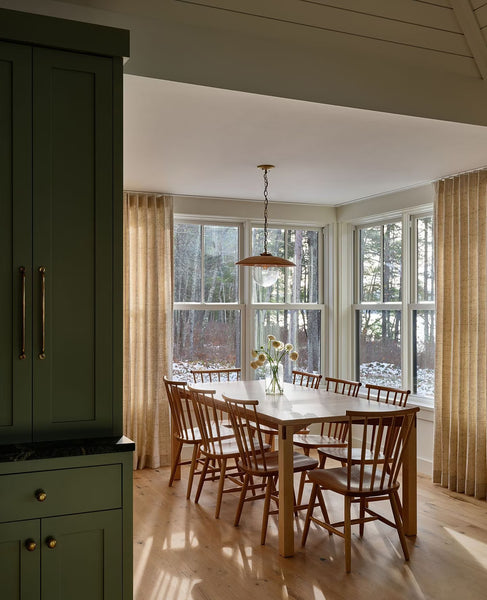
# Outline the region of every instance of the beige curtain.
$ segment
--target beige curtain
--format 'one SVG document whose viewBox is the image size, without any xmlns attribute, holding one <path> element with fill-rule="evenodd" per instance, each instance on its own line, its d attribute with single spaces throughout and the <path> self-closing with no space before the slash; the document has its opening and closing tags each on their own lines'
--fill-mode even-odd
<svg viewBox="0 0 487 600">
<path fill-rule="evenodd" d="M 443 180 L 437 183 L 437 197 L 435 211 L 436 229 L 437 331 L 436 337 L 435 412 L 434 481 L 452 490 L 485 499 L 487 494 L 487 452 L 486 448 L 487 368 L 486 339 L 487 285 L 487 169 Z"/>
<path fill-rule="evenodd" d="M 170 450 L 169 411 L 163 383 L 163 375 L 171 373 L 172 360 L 173 218 L 173 207 L 172 198 L 150 194 L 124 193 L 124 433 L 136 443 L 134 468 L 155 468 L 169 463 Z"/>
</svg>

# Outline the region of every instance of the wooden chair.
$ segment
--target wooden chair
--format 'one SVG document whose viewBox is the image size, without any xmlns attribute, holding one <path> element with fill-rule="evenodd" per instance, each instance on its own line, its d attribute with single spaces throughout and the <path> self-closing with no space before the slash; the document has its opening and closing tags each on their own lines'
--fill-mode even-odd
<svg viewBox="0 0 487 600">
<path fill-rule="evenodd" d="M 191 374 L 192 374 L 194 383 L 211 383 L 223 381 L 232 381 L 241 379 L 241 368 L 230 368 L 228 369 L 218 369 L 196 370 L 190 370 Z"/>
<path fill-rule="evenodd" d="M 396 388 L 381 386 L 373 384 L 366 384 L 367 392 L 367 399 L 405 407 L 411 390 L 404 390 Z M 320 460 L 320 468 L 324 468 L 327 457 L 340 461 L 341 461 L 343 465 L 346 457 L 346 449 L 334 447 L 336 448 L 319 448 L 318 452 Z M 354 452 L 358 452 L 356 449 Z"/>
<path fill-rule="evenodd" d="M 323 375 L 309 373 L 297 370 L 292 370 L 292 383 L 298 385 L 314 389 L 318 389 Z M 261 430 L 265 435 L 268 442 L 273 450 L 275 450 L 275 439 L 279 432 L 274 428 L 265 425 L 261 425 Z M 308 429 L 304 429 L 298 432 L 303 434 L 308 433 Z"/>
<path fill-rule="evenodd" d="M 239 491 L 242 485 L 242 480 L 235 471 L 227 471 L 227 462 L 232 459 L 236 462 L 239 455 L 239 450 L 235 437 L 228 437 L 228 429 L 223 426 L 220 419 L 221 411 L 216 407 L 214 398 L 215 390 L 199 389 L 195 386 L 188 384 L 189 389 L 202 440 L 200 451 L 204 458 L 200 479 L 194 503 L 198 503 L 204 483 L 210 478 L 214 480 L 219 478 L 219 483 L 215 513 L 215 518 L 219 518 L 223 493 Z M 226 478 L 237 484 L 237 487 L 224 489 Z"/>
<path fill-rule="evenodd" d="M 396 388 L 383 386 L 372 384 L 366 384 L 367 394 L 367 399 L 371 399 L 404 407 L 406 406 L 408 398 L 410 394 L 410 390 L 404 390 Z"/>
<path fill-rule="evenodd" d="M 316 469 L 309 473 L 309 479 L 313 484 L 303 532 L 302 545 L 305 545 L 311 521 L 344 538 L 345 542 L 345 565 L 347 573 L 351 571 L 351 525 L 360 524 L 360 533 L 362 537 L 364 523 L 374 520 L 379 520 L 397 529 L 405 560 L 410 559 L 403 527 L 398 491 L 399 486 L 398 475 L 403 461 L 404 449 L 410 434 L 418 407 L 414 407 L 393 413 L 380 412 L 372 413 L 351 411 L 347 412 L 347 427 L 348 433 L 346 465 L 341 467 L 329 469 Z M 331 523 L 328 515 L 321 490 L 329 490 L 344 496 L 344 521 Z M 381 497 L 390 500 L 394 523 L 368 507 L 368 500 Z M 361 439 L 359 458 L 353 453 L 351 429 L 353 425 L 355 437 L 358 433 Z M 360 501 L 359 518 L 351 519 L 351 502 Z M 313 517 L 317 496 L 322 510 L 323 520 Z M 370 437 L 374 429 L 375 435 Z"/>
<path fill-rule="evenodd" d="M 241 400 L 233 399 L 223 395 L 224 400 L 227 404 L 240 453 L 239 467 L 244 474 L 243 484 L 234 522 L 235 527 L 239 524 L 244 503 L 264 498 L 264 504 L 261 533 L 261 545 L 265 544 L 268 520 L 269 514 L 277 514 L 277 510 L 270 511 L 270 503 L 272 499 L 278 506 L 279 498 L 277 489 L 278 471 L 278 452 L 265 452 L 264 436 L 262 432 L 259 417 L 256 408 L 258 404 L 258 400 Z M 317 461 L 300 453 L 294 453 L 294 461 L 293 468 L 295 473 L 313 469 L 318 465 Z M 256 494 L 256 490 L 261 491 L 265 485 L 264 493 Z M 260 483 L 254 483 L 254 478 L 261 479 Z M 298 509 L 307 507 L 295 506 L 295 513 Z M 253 494 L 248 496 L 249 490 Z"/>
<path fill-rule="evenodd" d="M 336 422 L 334 423 L 322 423 L 320 434 L 299 434 L 295 435 L 293 442 L 295 446 L 302 448 L 304 453 L 309 456 L 311 450 L 325 447 L 328 448 L 346 448 L 347 430 L 348 422 Z M 349 396 L 357 397 L 361 386 L 361 382 L 349 381 L 349 380 L 326 377 L 326 390 L 336 393 Z M 301 475 L 298 496 L 298 503 L 301 503 L 306 479 L 306 472 Z M 321 464 L 319 468 L 324 468 Z"/>
<path fill-rule="evenodd" d="M 309 373 L 302 371 L 296 370 L 292 370 L 292 383 L 295 384 L 306 387 L 310 387 L 314 389 L 318 389 L 323 375 Z"/>
<path fill-rule="evenodd" d="M 176 444 L 176 451 L 173 453 L 169 485 L 172 486 L 178 467 L 188 464 L 191 465 L 188 479 L 187 492 L 187 498 L 190 497 L 194 475 L 197 473 L 196 468 L 198 460 L 199 449 L 202 442 L 202 438 L 193 409 L 193 403 L 185 382 L 169 380 L 165 375 L 163 378 L 169 403 L 171 415 L 172 436 Z M 181 453 L 184 445 L 191 445 L 193 449 L 191 460 L 187 460 L 181 461 Z"/>
</svg>

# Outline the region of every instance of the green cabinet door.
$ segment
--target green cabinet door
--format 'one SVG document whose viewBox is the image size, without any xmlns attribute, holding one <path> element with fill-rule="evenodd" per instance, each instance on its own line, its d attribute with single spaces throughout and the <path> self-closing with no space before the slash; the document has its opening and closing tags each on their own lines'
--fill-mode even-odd
<svg viewBox="0 0 487 600">
<path fill-rule="evenodd" d="M 40 574 L 40 520 L 29 520 L 17 522 L 0 524 L 0 599 L 5 600 L 40 600 L 39 584 Z M 29 546 L 31 550 L 27 550 L 27 541 L 36 546 Z"/>
<path fill-rule="evenodd" d="M 34 440 L 92 437 L 113 434 L 112 309 L 113 269 L 113 90 L 112 62 L 110 58 L 39 48 L 33 49 L 33 257 L 33 414 Z"/>
<path fill-rule="evenodd" d="M 32 218 L 32 189 L 31 166 L 32 159 L 31 102 L 31 66 L 32 50 L 24 46 L 0 42 L 0 276 L 0 442 L 5 443 L 31 439 L 32 414 L 31 409 L 32 390 L 31 363 L 32 343 L 31 336 L 32 244 L 31 240 Z"/>
<path fill-rule="evenodd" d="M 122 517 L 121 509 L 41 519 L 42 557 L 41 599 L 49 600 L 122 600 Z M 55 548 L 50 548 L 48 544 L 49 540 L 55 540 Z"/>
</svg>

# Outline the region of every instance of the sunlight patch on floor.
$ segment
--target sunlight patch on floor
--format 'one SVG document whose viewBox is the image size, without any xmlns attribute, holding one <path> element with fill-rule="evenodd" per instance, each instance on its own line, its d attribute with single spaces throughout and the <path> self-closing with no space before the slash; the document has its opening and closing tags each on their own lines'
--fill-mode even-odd
<svg viewBox="0 0 487 600">
<path fill-rule="evenodd" d="M 134 572 L 134 595 L 137 596 L 137 592 L 142 581 L 151 552 L 152 547 L 153 543 L 153 537 L 150 535 L 144 543 L 144 547 L 136 566 L 135 567 Z"/>
<path fill-rule="evenodd" d="M 465 548 L 476 561 L 485 569 L 487 569 L 487 544 L 479 541 L 453 529 L 445 527 L 445 529 L 461 546 Z"/>
</svg>

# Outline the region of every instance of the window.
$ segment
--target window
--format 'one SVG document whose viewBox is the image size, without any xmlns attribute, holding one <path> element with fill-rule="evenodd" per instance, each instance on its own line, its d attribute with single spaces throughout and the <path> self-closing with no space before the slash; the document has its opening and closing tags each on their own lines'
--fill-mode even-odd
<svg viewBox="0 0 487 600">
<path fill-rule="evenodd" d="M 264 345 L 268 334 L 294 345 L 300 354 L 297 364 L 284 360 L 285 380 L 291 381 L 291 370 L 295 367 L 312 372 L 321 372 L 321 355 L 323 312 L 320 269 L 321 233 L 320 229 L 274 228 L 268 230 L 268 251 L 276 255 L 286 257 L 297 264 L 293 269 L 281 269 L 278 281 L 268 288 L 258 286 L 253 280 L 250 269 L 239 269 L 235 264 L 245 244 L 242 233 L 248 227 L 248 253 L 259 254 L 263 246 L 263 229 L 245 224 L 212 223 L 176 220 L 174 228 L 174 326 L 173 375 L 175 379 L 187 380 L 191 368 L 218 368 L 242 366 L 244 377 L 263 376 L 249 368 L 251 349 Z"/>
<path fill-rule="evenodd" d="M 408 215 L 393 221 L 357 227 L 357 248 L 356 256 L 357 270 L 357 301 L 354 306 L 356 319 L 356 354 L 357 358 L 356 375 L 362 382 L 411 389 L 414 394 L 425 397 L 433 397 L 435 326 L 433 252 L 434 245 L 432 215 Z"/>
<path fill-rule="evenodd" d="M 320 235 L 319 230 L 307 229 L 281 228 L 268 230 L 268 249 L 272 254 L 292 260 L 297 266 L 291 269 L 282 267 L 279 279 L 274 286 L 267 288 L 261 287 L 252 282 L 253 339 L 256 348 L 265 345 L 267 335 L 271 334 L 285 343 L 292 343 L 299 352 L 298 367 L 309 372 L 321 373 L 321 333 L 323 318 L 323 306 L 320 302 L 320 279 L 319 258 L 321 250 Z M 252 253 L 257 254 L 263 246 L 263 229 L 255 227 L 252 230 Z M 285 360 L 284 365 L 284 379 L 290 382 L 292 369 L 297 365 Z"/>
<path fill-rule="evenodd" d="M 174 322 L 173 375 L 175 379 L 187 380 L 190 369 L 207 368 L 220 368 L 240 366 L 241 330 L 241 312 L 238 267 L 234 264 L 238 259 L 240 230 L 238 225 L 212 225 L 184 222 L 176 222 L 174 228 Z"/>
</svg>

